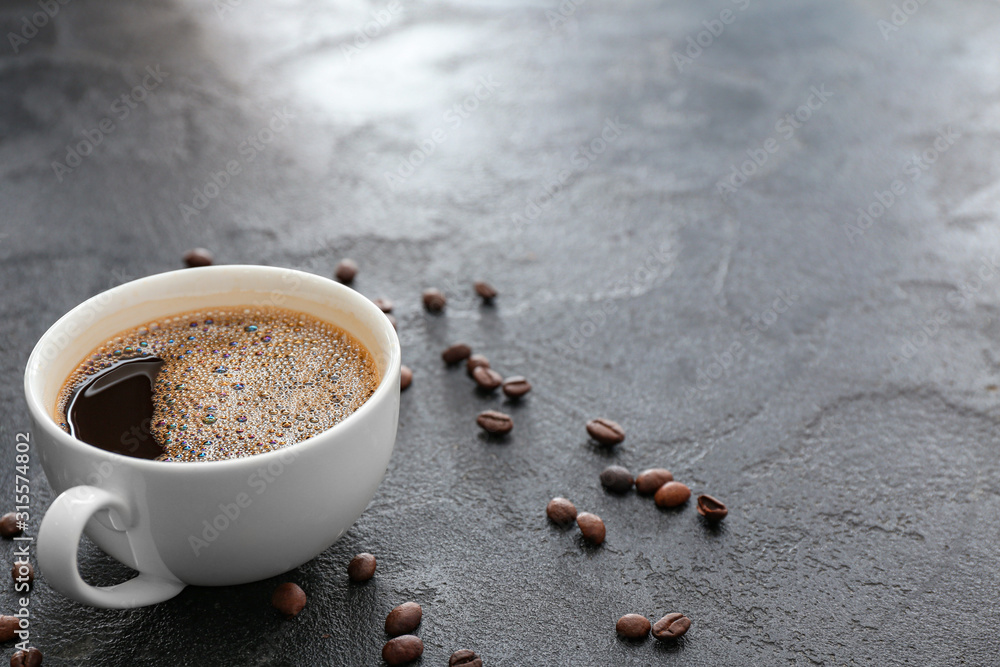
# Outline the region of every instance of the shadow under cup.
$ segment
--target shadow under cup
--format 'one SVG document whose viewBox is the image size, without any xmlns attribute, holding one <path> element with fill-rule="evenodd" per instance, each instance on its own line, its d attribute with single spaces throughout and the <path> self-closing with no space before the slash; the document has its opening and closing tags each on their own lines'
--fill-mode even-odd
<svg viewBox="0 0 1000 667">
<path fill-rule="evenodd" d="M 30 444 L 39 457 L 50 485 L 59 496 L 49 508 L 38 533 L 38 563 L 48 583 L 69 597 L 93 606 L 126 608 L 151 604 L 174 596 L 186 585 L 233 585 L 275 576 L 308 561 L 333 544 L 360 516 L 382 480 L 393 448 L 398 420 L 400 347 L 388 318 L 367 298 L 331 280 L 295 270 L 252 266 L 214 266 L 153 275 L 111 289 L 74 308 L 43 335 L 29 358 L 25 374 L 25 392 L 34 427 Z M 238 459 L 201 462 L 161 462 L 121 456 L 78 441 L 60 428 L 53 417 L 60 388 L 85 355 L 118 332 L 184 311 L 236 305 L 272 306 L 302 312 L 343 328 L 371 352 L 381 378 L 377 390 L 346 420 L 308 440 L 278 450 Z M 111 556 L 140 572 L 139 576 L 115 587 L 91 587 L 80 579 L 75 559 L 81 530 Z"/>
</svg>

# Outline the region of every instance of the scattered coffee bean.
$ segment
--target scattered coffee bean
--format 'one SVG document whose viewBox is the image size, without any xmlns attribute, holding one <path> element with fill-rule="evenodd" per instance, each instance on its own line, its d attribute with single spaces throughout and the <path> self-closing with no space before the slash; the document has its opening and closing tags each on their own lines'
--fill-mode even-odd
<svg viewBox="0 0 1000 667">
<path fill-rule="evenodd" d="M 397 606 L 390 611 L 385 620 L 385 631 L 391 636 L 403 635 L 412 633 L 420 624 L 422 617 L 422 608 L 418 603 L 411 601 Z"/>
<path fill-rule="evenodd" d="M 388 314 L 392 312 L 393 308 L 393 303 L 391 300 L 383 298 L 377 298 L 372 301 L 383 313 Z"/>
<path fill-rule="evenodd" d="M 675 507 L 683 504 L 687 502 L 691 495 L 690 489 L 687 485 L 677 481 L 669 481 L 661 486 L 654 495 L 654 500 L 659 507 Z"/>
<path fill-rule="evenodd" d="M 474 369 L 481 366 L 483 367 L 490 368 L 490 362 L 484 355 L 473 354 L 469 356 L 466 364 L 467 372 L 471 378 Z"/>
<path fill-rule="evenodd" d="M 697 512 L 710 522 L 716 522 L 725 518 L 728 514 L 728 510 L 725 504 L 713 497 L 704 494 L 697 497 Z"/>
<path fill-rule="evenodd" d="M 349 579 L 354 582 L 364 582 L 370 580 L 373 576 L 375 572 L 377 563 L 374 555 L 365 552 L 357 555 L 351 560 L 347 568 Z"/>
<path fill-rule="evenodd" d="M 479 389 L 486 391 L 493 391 L 499 387 L 503 382 L 503 378 L 499 373 L 492 369 L 487 367 L 480 366 L 473 369 L 472 377 L 475 381 Z"/>
<path fill-rule="evenodd" d="M 474 282 L 474 288 L 477 294 L 483 299 L 484 303 L 490 303 L 496 297 L 498 293 L 496 289 L 488 283 L 482 281 Z"/>
<path fill-rule="evenodd" d="M 397 320 L 394 315 L 390 314 L 386 314 L 386 316 L 390 322 L 390 323 L 394 329 L 394 330 L 398 330 Z"/>
<path fill-rule="evenodd" d="M 2 615 L 4 616 L 0 616 L 0 642 L 5 642 L 9 641 L 15 637 L 17 632 L 20 628 L 19 624 L 21 620 L 15 616 Z"/>
<path fill-rule="evenodd" d="M 423 292 L 423 304 L 428 311 L 437 313 L 443 311 L 447 301 L 445 295 L 440 291 L 436 289 L 428 289 Z"/>
<path fill-rule="evenodd" d="M 400 371 L 400 389 L 405 390 L 411 385 L 413 377 L 413 371 L 407 366 L 401 364 Z"/>
<path fill-rule="evenodd" d="M 503 380 L 502 387 L 503 393 L 510 398 L 515 399 L 520 398 L 532 390 L 532 386 L 528 380 L 522 376 L 512 376 Z"/>
<path fill-rule="evenodd" d="M 671 508 L 679 506 L 687 502 L 691 494 L 689 487 L 681 482 L 671 481 L 663 485 L 656 492 L 654 498 L 656 505 L 660 507 Z"/>
<path fill-rule="evenodd" d="M 467 344 L 461 343 L 457 343 L 450 346 L 443 351 L 441 355 L 442 359 L 448 364 L 454 364 L 469 358 L 471 354 L 471 349 Z"/>
<path fill-rule="evenodd" d="M 208 266 L 212 265 L 214 261 L 214 257 L 209 250 L 202 248 L 195 248 L 186 252 L 183 258 L 186 266 L 190 268 Z"/>
<path fill-rule="evenodd" d="M 450 657 L 448 667 L 483 667 L 483 662 L 481 658 L 472 651 L 468 649 L 462 649 L 454 652 Z"/>
<path fill-rule="evenodd" d="M 23 530 L 18 524 L 16 513 L 8 513 L 0 517 L 0 537 L 9 538 L 22 534 Z"/>
<path fill-rule="evenodd" d="M 652 633 L 655 638 L 661 641 L 667 641 L 677 639 L 687 632 L 690 627 L 691 623 L 690 619 L 679 613 L 671 613 L 664 616 L 652 625 Z"/>
<path fill-rule="evenodd" d="M 472 377 L 472 372 L 481 366 L 488 368 L 490 367 L 490 360 L 480 354 L 471 354 L 465 362 L 465 372 L 469 374 L 469 377 Z"/>
<path fill-rule="evenodd" d="M 508 415 L 497 411 L 489 410 L 483 412 L 478 415 L 476 421 L 478 425 L 490 434 L 504 435 L 510 432 L 513 427 L 513 419 Z"/>
<path fill-rule="evenodd" d="M 624 429 L 616 422 L 603 418 L 599 418 L 588 421 L 586 428 L 587 432 L 594 440 L 603 445 L 614 445 L 623 441 L 625 437 Z"/>
<path fill-rule="evenodd" d="M 623 637 L 630 639 L 645 639 L 649 634 L 651 627 L 650 621 L 644 616 L 637 614 L 626 614 L 617 621 L 616 628 L 616 632 Z"/>
<path fill-rule="evenodd" d="M 598 516 L 591 513 L 584 512 L 577 515 L 576 520 L 584 539 L 596 546 L 602 544 L 606 535 L 606 531 L 604 523 Z"/>
<path fill-rule="evenodd" d="M 352 283 L 358 272 L 358 266 L 352 259 L 344 259 L 335 267 L 335 276 L 341 283 L 348 284 Z"/>
<path fill-rule="evenodd" d="M 290 618 L 296 616 L 304 607 L 306 603 L 306 596 L 304 592 L 297 584 L 291 582 L 287 582 L 278 586 L 273 593 L 271 600 L 271 604 L 281 613 Z"/>
<path fill-rule="evenodd" d="M 43 656 L 40 650 L 34 647 L 30 647 L 25 650 L 19 650 L 12 655 L 10 662 L 11 667 L 40 667 L 43 662 Z"/>
<path fill-rule="evenodd" d="M 405 664 L 416 660 L 422 655 L 424 647 L 422 640 L 414 635 L 402 635 L 389 640 L 384 646 L 382 650 L 382 656 L 384 661 L 391 667 Z"/>
<path fill-rule="evenodd" d="M 573 503 L 567 499 L 562 497 L 556 497 L 548 502 L 546 509 L 546 513 L 549 519 L 558 524 L 567 524 L 575 520 L 577 516 L 577 511 Z"/>
<path fill-rule="evenodd" d="M 636 477 L 635 481 L 636 489 L 640 494 L 649 495 L 653 494 L 662 486 L 668 482 L 673 481 L 673 475 L 669 470 L 661 468 L 653 468 L 644 470 Z"/>
<path fill-rule="evenodd" d="M 600 474 L 600 479 L 602 486 L 609 491 L 616 493 L 624 493 L 630 490 L 633 484 L 633 478 L 630 472 L 622 466 L 612 465 L 604 469 Z"/>
<path fill-rule="evenodd" d="M 30 562 L 24 561 L 16 561 L 12 567 L 11 574 L 14 581 L 19 583 L 28 582 L 29 584 L 33 583 L 35 575 L 33 567 Z"/>
</svg>

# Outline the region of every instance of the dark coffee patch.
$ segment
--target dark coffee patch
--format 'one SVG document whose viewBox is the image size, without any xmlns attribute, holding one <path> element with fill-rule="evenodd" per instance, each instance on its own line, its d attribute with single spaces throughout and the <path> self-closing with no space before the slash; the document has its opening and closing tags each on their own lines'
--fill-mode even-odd
<svg viewBox="0 0 1000 667">
<path fill-rule="evenodd" d="M 117 362 L 93 375 L 75 391 L 66 408 L 66 414 L 71 434 L 79 440 L 108 451 L 137 458 L 154 459 L 163 454 L 163 449 L 153 438 L 150 429 L 151 420 L 154 412 L 153 389 L 157 374 L 164 361 L 157 357 L 140 357 Z"/>
</svg>

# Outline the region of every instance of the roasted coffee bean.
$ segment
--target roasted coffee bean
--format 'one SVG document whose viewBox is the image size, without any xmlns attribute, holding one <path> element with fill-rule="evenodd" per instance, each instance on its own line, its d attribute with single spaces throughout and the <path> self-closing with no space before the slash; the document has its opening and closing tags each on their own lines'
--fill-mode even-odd
<svg viewBox="0 0 1000 667">
<path fill-rule="evenodd" d="M 373 576 L 375 572 L 377 563 L 374 555 L 365 552 L 357 555 L 350 561 L 347 570 L 349 579 L 354 582 L 364 582 L 370 580 Z"/>
<path fill-rule="evenodd" d="M 474 369 L 481 366 L 483 367 L 490 368 L 490 362 L 485 356 L 476 354 L 471 354 L 466 363 L 467 372 L 471 378 Z"/>
<path fill-rule="evenodd" d="M 584 512 L 577 515 L 576 520 L 583 536 L 587 541 L 596 546 L 602 544 L 606 535 L 606 531 L 604 523 L 598 516 L 591 513 Z"/>
<path fill-rule="evenodd" d="M 609 491 L 616 493 L 624 493 L 630 490 L 633 484 L 633 478 L 630 472 L 622 466 L 613 465 L 605 468 L 600 474 L 600 479 L 602 486 Z"/>
<path fill-rule="evenodd" d="M 352 283 L 358 272 L 358 266 L 352 259 L 344 259 L 335 267 L 335 276 L 341 283 L 348 284 Z"/>
<path fill-rule="evenodd" d="M 214 260 L 212 253 L 208 250 L 203 248 L 195 248 L 186 252 L 183 259 L 187 267 L 191 268 L 198 267 L 208 266 L 213 264 Z"/>
<path fill-rule="evenodd" d="M 304 607 L 306 603 L 306 596 L 304 592 L 297 584 L 291 582 L 287 582 L 278 586 L 273 593 L 271 600 L 271 604 L 281 613 L 290 618 L 296 616 Z"/>
<path fill-rule="evenodd" d="M 386 314 L 386 316 L 395 330 L 399 330 L 398 329 L 397 321 L 394 315 L 390 314 Z"/>
<path fill-rule="evenodd" d="M 682 483 L 675 481 L 671 481 L 666 483 L 657 490 L 654 496 L 654 500 L 657 506 L 661 507 L 670 508 L 679 506 L 687 502 L 691 494 L 689 487 Z"/>
<path fill-rule="evenodd" d="M 448 667 L 483 667 L 483 662 L 481 658 L 472 651 L 468 649 L 461 649 L 453 653 L 449 659 Z"/>
<path fill-rule="evenodd" d="M 713 497 L 704 494 L 697 497 L 697 511 L 707 520 L 711 522 L 716 522 L 725 518 L 728 514 L 728 510 L 725 504 Z"/>
<path fill-rule="evenodd" d="M 577 511 L 573 503 L 567 499 L 562 497 L 556 497 L 548 502 L 546 509 L 546 513 L 549 519 L 558 524 L 568 524 L 577 518 Z"/>
<path fill-rule="evenodd" d="M 664 616 L 652 625 L 652 633 L 655 638 L 661 641 L 667 641 L 677 639 L 686 633 L 690 627 L 691 623 L 690 619 L 679 613 L 671 613 Z"/>
<path fill-rule="evenodd" d="M 619 619 L 616 625 L 616 632 L 623 637 L 630 639 L 645 639 L 649 634 L 651 627 L 650 621 L 646 617 L 636 614 L 626 614 Z"/>
<path fill-rule="evenodd" d="M 385 620 L 385 632 L 391 636 L 403 635 L 412 633 L 420 624 L 422 617 L 422 608 L 418 603 L 411 601 L 397 606 L 390 611 Z"/>
<path fill-rule="evenodd" d="M 4 615 L 0 617 L 0 642 L 4 642 L 9 641 L 16 636 L 16 632 L 20 629 L 19 625 L 20 621 L 19 617 Z"/>
<path fill-rule="evenodd" d="M 586 428 L 587 432 L 594 440 L 603 445 L 614 445 L 623 441 L 625 437 L 624 431 L 618 423 L 604 418 L 592 419 L 587 423 Z"/>
<path fill-rule="evenodd" d="M 428 311 L 437 313 L 442 311 L 445 307 L 447 301 L 445 295 L 440 291 L 436 289 L 428 289 L 423 292 L 423 304 Z"/>
<path fill-rule="evenodd" d="M 393 308 L 393 303 L 391 300 L 383 298 L 377 298 L 372 301 L 383 313 L 388 314 L 392 312 Z"/>
<path fill-rule="evenodd" d="M 531 391 L 532 387 L 529 381 L 524 376 L 512 376 L 503 380 L 502 387 L 503 393 L 510 398 L 515 399 L 520 398 Z"/>
<path fill-rule="evenodd" d="M 24 530 L 18 524 L 16 513 L 8 513 L 0 517 L 0 536 L 7 538 L 10 538 L 21 534 Z"/>
<path fill-rule="evenodd" d="M 455 364 L 469 358 L 471 354 L 471 349 L 467 344 L 461 343 L 457 343 L 450 346 L 443 351 L 441 355 L 442 359 L 448 364 Z"/>
<path fill-rule="evenodd" d="M 482 281 L 474 282 L 474 288 L 477 294 L 483 299 L 484 303 L 489 303 L 497 296 L 498 292 L 488 283 Z"/>
<path fill-rule="evenodd" d="M 486 431 L 491 434 L 503 435 L 509 433 L 513 427 L 513 419 L 508 415 L 497 411 L 490 410 L 482 412 L 478 415 L 476 421 L 478 425 Z"/>
<path fill-rule="evenodd" d="M 635 482 L 637 491 L 641 494 L 648 495 L 653 494 L 662 486 L 668 482 L 673 481 L 673 476 L 670 471 L 662 468 L 645 469 L 636 477 Z"/>
<path fill-rule="evenodd" d="M 12 655 L 10 662 L 10 667 L 40 667 L 43 663 L 43 656 L 40 650 L 34 647 L 30 647 L 25 650 L 19 650 Z"/>
<path fill-rule="evenodd" d="M 34 569 L 30 562 L 24 561 L 16 561 L 12 567 L 11 574 L 14 581 L 19 583 L 28 582 L 30 585 L 34 580 Z"/>
<path fill-rule="evenodd" d="M 474 369 L 472 375 L 479 389 L 486 391 L 493 391 L 499 387 L 503 380 L 502 375 L 490 368 L 481 366 Z"/>
<path fill-rule="evenodd" d="M 400 389 L 405 390 L 411 385 L 413 377 L 413 371 L 407 366 L 401 364 L 400 371 Z"/>
<path fill-rule="evenodd" d="M 417 660 L 422 655 L 424 647 L 422 640 L 414 635 L 402 635 L 389 640 L 384 646 L 382 650 L 382 656 L 384 661 L 391 667 L 405 664 Z"/>
</svg>

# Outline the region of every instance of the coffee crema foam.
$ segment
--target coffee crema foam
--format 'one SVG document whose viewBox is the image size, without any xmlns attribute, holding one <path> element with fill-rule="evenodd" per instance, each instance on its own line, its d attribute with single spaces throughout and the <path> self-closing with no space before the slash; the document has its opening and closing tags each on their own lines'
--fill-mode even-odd
<svg viewBox="0 0 1000 667">
<path fill-rule="evenodd" d="M 57 403 L 57 421 L 69 431 L 67 410 L 75 392 L 96 374 L 122 360 L 156 356 L 164 361 L 153 383 L 153 414 L 148 426 L 139 437 L 148 434 L 164 449 L 157 461 L 206 461 L 239 458 L 275 450 L 313 437 L 347 418 L 373 394 L 381 379 L 372 357 L 366 348 L 343 329 L 303 313 L 276 307 L 239 306 L 198 310 L 171 316 L 122 332 L 93 350 L 66 380 Z M 123 443 L 135 434 L 123 434 Z"/>
</svg>

